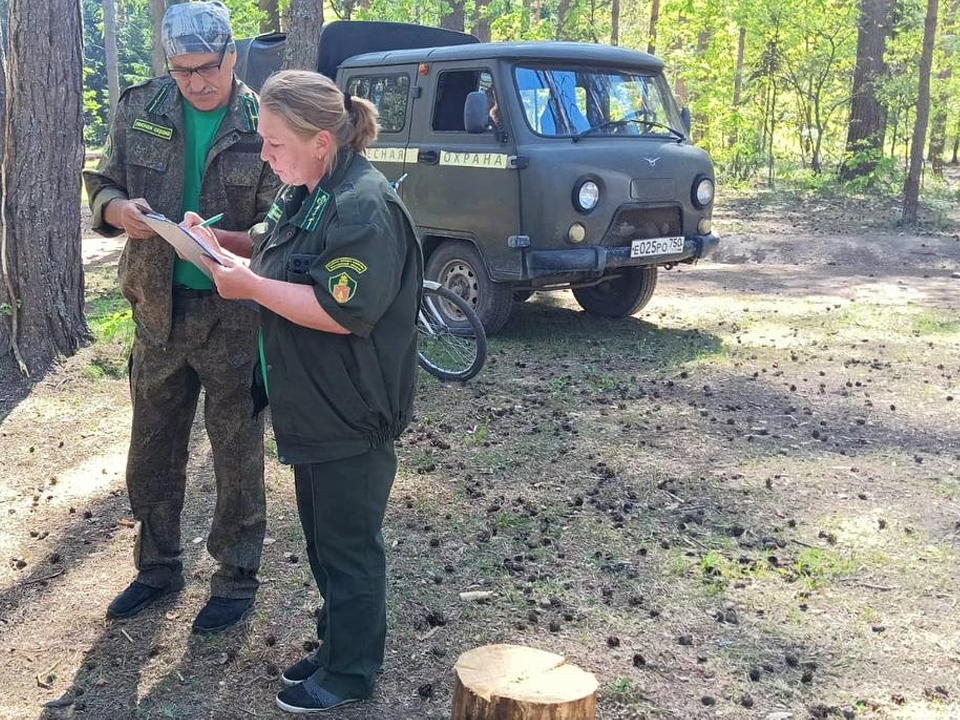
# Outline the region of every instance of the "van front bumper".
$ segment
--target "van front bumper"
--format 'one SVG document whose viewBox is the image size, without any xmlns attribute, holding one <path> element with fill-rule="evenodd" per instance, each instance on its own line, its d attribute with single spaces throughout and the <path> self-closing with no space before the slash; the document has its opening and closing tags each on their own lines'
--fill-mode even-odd
<svg viewBox="0 0 960 720">
<path fill-rule="evenodd" d="M 704 235 L 685 237 L 683 252 L 669 255 L 660 255 L 631 258 L 631 246 L 597 246 L 551 250 L 528 250 L 523 253 L 527 278 L 531 280 L 538 278 L 579 273 L 602 273 L 607 270 L 622 267 L 660 265 L 683 262 L 690 263 L 707 257 L 713 253 L 719 244 L 720 238 L 715 232 Z"/>
</svg>

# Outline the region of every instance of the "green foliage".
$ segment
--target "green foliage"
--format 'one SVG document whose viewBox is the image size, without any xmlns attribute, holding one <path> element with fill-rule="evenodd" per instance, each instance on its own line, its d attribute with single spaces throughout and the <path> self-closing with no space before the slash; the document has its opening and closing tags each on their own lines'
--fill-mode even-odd
<svg viewBox="0 0 960 720">
<path fill-rule="evenodd" d="M 870 173 L 853 181 L 853 190 L 898 191 L 915 113 L 919 53 L 925 7 L 923 0 L 898 1 L 885 60 L 890 71 L 875 87 L 887 113 L 887 133 L 882 151 L 849 157 L 845 147 L 860 3 L 847 0 L 661 0 L 654 36 L 650 32 L 652 0 L 635 3 L 621 3 L 619 45 L 645 51 L 650 44 L 664 61 L 681 105 L 689 106 L 694 120 L 693 139 L 713 156 L 720 182 L 735 184 L 754 182 L 770 173 L 772 180 L 791 166 L 807 167 L 813 175 L 825 175 L 809 185 L 829 187 L 838 166 L 869 163 Z M 609 44 L 613 31 L 609 4 L 582 0 L 540 0 L 536 3 L 494 0 L 481 7 L 474 0 L 464 3 L 465 29 L 470 32 L 481 17 L 489 21 L 493 41 L 577 40 Z M 83 0 L 86 52 L 85 82 L 86 136 L 87 145 L 99 145 L 106 136 L 109 118 L 102 31 L 102 7 L 99 0 Z M 121 87 L 150 77 L 150 52 L 153 42 L 148 0 L 117 0 Z M 326 6 L 327 21 L 348 15 L 357 20 L 385 20 L 437 25 L 452 8 L 450 0 L 334 0 Z M 960 111 L 960 72 L 942 72 L 956 64 L 960 50 L 956 14 L 943 13 L 933 93 L 949 105 L 948 118 Z M 258 35 L 263 14 L 255 0 L 227 0 L 237 37 Z M 733 96 L 741 31 L 744 38 L 744 57 L 737 100 Z"/>
<path fill-rule="evenodd" d="M 130 306 L 126 299 L 114 288 L 98 294 L 94 294 L 88 298 L 87 320 L 95 339 L 95 351 L 86 372 L 93 377 L 121 377 L 126 374 L 128 360 L 135 336 L 135 327 Z"/>
</svg>

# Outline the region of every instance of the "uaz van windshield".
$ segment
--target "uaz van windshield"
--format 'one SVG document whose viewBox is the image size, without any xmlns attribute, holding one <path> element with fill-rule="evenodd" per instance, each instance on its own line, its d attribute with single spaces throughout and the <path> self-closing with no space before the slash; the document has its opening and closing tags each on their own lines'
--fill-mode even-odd
<svg viewBox="0 0 960 720">
<path fill-rule="evenodd" d="M 661 74 L 630 70 L 584 67 L 551 67 L 517 65 L 513 71 L 527 125 L 535 132 L 544 136 L 567 137 L 576 136 L 594 128 L 588 135 L 607 136 L 662 136 L 676 138 L 675 129 L 682 128 L 682 121 L 669 87 Z"/>
</svg>

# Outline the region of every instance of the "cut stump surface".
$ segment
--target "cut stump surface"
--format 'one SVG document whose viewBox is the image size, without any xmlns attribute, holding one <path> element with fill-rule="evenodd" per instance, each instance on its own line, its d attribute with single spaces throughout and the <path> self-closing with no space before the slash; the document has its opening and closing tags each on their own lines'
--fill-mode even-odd
<svg viewBox="0 0 960 720">
<path fill-rule="evenodd" d="M 594 675 L 566 662 L 562 656 L 541 650 L 517 645 L 498 644 L 480 647 L 462 654 L 455 665 L 456 684 L 453 700 L 452 720 L 593 720 L 596 716 L 596 692 L 598 684 Z"/>
</svg>

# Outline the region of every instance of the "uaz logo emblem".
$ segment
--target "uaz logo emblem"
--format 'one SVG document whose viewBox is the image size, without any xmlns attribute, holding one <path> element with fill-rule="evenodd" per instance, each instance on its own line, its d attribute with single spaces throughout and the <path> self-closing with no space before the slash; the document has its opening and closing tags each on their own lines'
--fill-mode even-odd
<svg viewBox="0 0 960 720">
<path fill-rule="evenodd" d="M 652 158 L 648 157 L 643 157 L 644 161 L 645 159 L 651 167 L 655 166 L 656 164 L 660 159 L 660 157 L 656 157 Z"/>
</svg>

